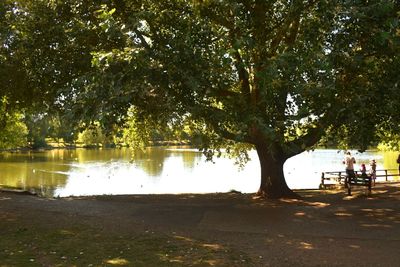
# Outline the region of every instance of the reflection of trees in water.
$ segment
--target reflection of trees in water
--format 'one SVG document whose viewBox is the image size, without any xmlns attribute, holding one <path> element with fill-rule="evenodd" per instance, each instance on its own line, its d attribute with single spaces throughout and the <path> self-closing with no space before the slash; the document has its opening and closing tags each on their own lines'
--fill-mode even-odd
<svg viewBox="0 0 400 267">
<path fill-rule="evenodd" d="M 75 163 L 84 165 L 89 162 L 107 162 L 115 160 L 131 161 L 139 168 L 145 172 L 149 176 L 156 177 L 161 175 L 164 169 L 165 162 L 168 158 L 173 157 L 177 168 L 193 169 L 201 158 L 201 153 L 193 149 L 178 147 L 153 147 L 147 149 L 143 152 L 137 151 L 132 159 L 132 153 L 128 148 L 118 149 L 59 149 L 37 152 L 0 153 L 0 184 L 10 187 L 19 188 L 39 193 L 48 196 L 52 196 L 57 188 L 66 187 L 68 180 L 68 174 L 74 167 Z"/>
<path fill-rule="evenodd" d="M 148 175 L 153 176 L 160 176 L 163 171 L 163 168 L 167 159 L 171 157 L 180 158 L 182 162 L 182 168 L 188 168 L 192 169 L 197 162 L 197 160 L 201 158 L 201 154 L 194 150 L 177 148 L 161 147 L 152 147 L 147 149 L 144 151 L 137 151 L 133 157 L 133 161 L 137 166 L 145 171 Z"/>
<path fill-rule="evenodd" d="M 39 151 L 24 151 L 22 152 L 4 152 L 0 154 L 0 161 L 3 162 L 13 163 L 34 162 L 46 162 L 52 159 L 47 156 L 47 152 Z"/>
<path fill-rule="evenodd" d="M 162 148 L 158 147 L 155 147 L 151 148 L 147 148 L 146 150 L 142 151 L 137 151 L 135 152 L 132 160 L 134 164 L 151 176 L 158 176 L 162 173 L 164 164 L 164 161 L 168 158 L 170 153 L 166 150 Z"/>
<path fill-rule="evenodd" d="M 53 196 L 54 191 L 59 187 L 64 187 L 67 183 L 67 174 L 71 168 L 70 164 L 67 163 L 76 158 L 76 150 L 58 149 L 53 150 L 37 151 L 28 151 L 13 153 L 2 153 L 0 159 L 0 184 L 14 188 L 18 188 L 29 191 L 33 191 L 41 195 L 49 196 Z"/>
<path fill-rule="evenodd" d="M 2 162 L 0 165 L 0 184 L 4 185 L 8 187 L 17 188 L 29 191 L 33 191 L 41 195 L 49 196 L 53 196 L 54 190 L 61 186 L 65 186 L 67 182 L 67 175 L 58 172 L 64 172 L 60 169 L 67 171 L 69 167 L 65 165 L 53 164 L 46 164 L 42 162 L 38 163 L 31 163 L 27 162 L 16 165 Z"/>
<path fill-rule="evenodd" d="M 53 149 L 51 150 L 29 151 L 14 152 L 10 153 L 11 152 L 6 152 L 0 153 L 0 162 L 17 163 L 22 163 L 26 162 L 29 163 L 52 162 L 57 162 L 65 160 L 69 160 L 68 161 L 77 159 L 79 153 L 77 150 L 63 149 Z"/>
<path fill-rule="evenodd" d="M 94 161 L 99 162 L 103 162 L 115 160 L 119 160 L 123 159 L 129 161 L 131 157 L 130 149 L 126 148 L 112 149 L 100 149 L 96 148 L 94 149 L 78 149 L 74 150 L 70 157 L 72 159 L 73 159 L 79 163 L 92 162 Z"/>
<path fill-rule="evenodd" d="M 190 149 L 186 150 L 172 151 L 171 153 L 177 156 L 180 156 L 182 160 L 183 166 L 186 169 L 193 169 L 197 163 L 198 163 L 201 158 L 201 152 L 195 150 L 191 150 Z"/>
</svg>

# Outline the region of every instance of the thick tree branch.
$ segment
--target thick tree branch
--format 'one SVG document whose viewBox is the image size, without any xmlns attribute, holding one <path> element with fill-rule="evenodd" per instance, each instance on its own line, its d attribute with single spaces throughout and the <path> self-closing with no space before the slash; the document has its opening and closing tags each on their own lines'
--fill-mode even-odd
<svg viewBox="0 0 400 267">
<path fill-rule="evenodd" d="M 246 99 L 246 100 L 250 100 L 250 94 L 251 90 L 249 78 L 249 74 L 245 67 L 245 63 L 244 63 L 240 54 L 237 50 L 234 53 L 234 57 L 236 61 L 235 66 L 237 70 L 239 78 L 239 80 L 241 84 L 240 89 L 241 87 L 241 92 Z"/>
<path fill-rule="evenodd" d="M 269 51 L 269 55 L 272 56 L 276 55 L 278 48 L 282 41 L 286 40 L 286 44 L 290 46 L 293 44 L 296 38 L 298 30 L 300 23 L 301 14 L 303 13 L 316 4 L 317 2 L 316 0 L 310 1 L 305 6 L 302 0 L 294 0 L 289 10 L 287 15 L 285 16 L 286 18 L 282 23 L 275 34 L 275 37 L 272 39 Z"/>
<path fill-rule="evenodd" d="M 287 47 L 286 51 L 287 50 L 291 50 L 294 45 L 295 41 L 297 37 L 300 25 L 300 15 L 299 13 L 290 25 L 288 33 L 285 38 L 285 40 L 284 40 Z"/>
<path fill-rule="evenodd" d="M 237 28 L 234 22 L 234 16 L 233 12 L 225 12 L 230 15 L 225 16 L 221 16 L 220 14 L 212 12 L 211 13 L 204 11 L 206 15 L 217 24 L 221 26 L 227 30 L 230 43 L 231 46 L 234 50 L 233 55 L 232 55 L 235 61 L 235 67 L 237 71 L 240 83 L 241 92 L 247 101 L 250 101 L 250 93 L 251 89 L 248 70 L 246 70 L 245 63 L 239 51 L 236 47 L 236 43 L 240 38 L 240 28 Z M 249 1 L 243 1 L 243 3 L 246 7 L 250 7 Z"/>
<path fill-rule="evenodd" d="M 135 31 L 134 31 L 137 36 L 139 39 L 141 43 L 144 47 L 145 49 L 150 51 L 151 49 L 150 45 L 148 43 L 145 38 L 143 33 L 136 29 Z"/>
<path fill-rule="evenodd" d="M 206 118 L 212 116 L 211 119 L 206 120 L 216 133 L 223 138 L 237 142 L 246 143 L 252 143 L 250 142 L 250 138 L 246 135 L 238 134 L 232 132 L 227 129 L 222 123 L 226 123 L 230 115 L 227 114 L 222 110 L 214 107 L 208 106 L 204 109 L 204 115 L 201 117 Z M 222 119 L 217 119 L 220 118 Z"/>
<path fill-rule="evenodd" d="M 304 148 L 309 148 L 318 143 L 318 142 L 321 138 L 324 132 L 324 126 L 323 128 L 321 124 L 316 126 L 317 127 L 309 128 L 306 134 L 292 141 L 287 144 L 289 149 L 288 153 L 287 151 L 289 157 L 296 155 L 304 151 L 306 149 Z"/>
</svg>

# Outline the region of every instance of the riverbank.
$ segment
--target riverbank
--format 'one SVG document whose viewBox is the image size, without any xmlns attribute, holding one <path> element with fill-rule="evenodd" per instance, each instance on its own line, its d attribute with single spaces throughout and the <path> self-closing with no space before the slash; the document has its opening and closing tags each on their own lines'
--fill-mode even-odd
<svg viewBox="0 0 400 267">
<path fill-rule="evenodd" d="M 101 149 L 124 148 L 130 148 L 127 144 L 123 143 L 117 144 L 105 144 L 89 145 L 82 143 L 77 142 L 71 143 L 57 142 L 51 141 L 53 142 L 47 142 L 45 146 L 33 147 L 32 146 L 20 147 L 4 149 L 0 149 L 0 153 L 3 152 L 10 152 L 14 153 L 19 152 L 33 151 L 34 152 L 51 150 L 62 149 L 70 150 L 77 149 Z M 187 140 L 176 140 L 174 141 L 150 141 L 148 147 L 176 146 L 190 146 L 193 144 Z"/>
<path fill-rule="evenodd" d="M 203 266 L 398 266 L 400 241 L 400 183 L 388 183 L 375 186 L 371 197 L 366 196 L 364 187 L 355 191 L 352 197 L 347 197 L 344 190 L 300 190 L 296 191 L 302 198 L 298 200 L 285 199 L 275 200 L 256 199 L 253 195 L 236 193 L 191 195 L 141 195 L 107 196 L 53 199 L 41 198 L 25 194 L 5 192 L 0 192 L 0 228 L 2 238 L 0 242 L 0 266 L 7 266 Z"/>
</svg>

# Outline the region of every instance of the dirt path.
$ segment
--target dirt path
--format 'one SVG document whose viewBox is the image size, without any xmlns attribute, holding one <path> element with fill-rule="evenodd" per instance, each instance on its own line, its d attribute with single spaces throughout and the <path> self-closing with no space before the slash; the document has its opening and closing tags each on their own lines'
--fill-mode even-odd
<svg viewBox="0 0 400 267">
<path fill-rule="evenodd" d="M 253 199 L 251 195 L 237 194 L 177 195 L 113 196 L 106 196 L 62 199 L 46 199 L 28 195 L 4 192 L 0 192 L 0 218 L 9 220 L 15 217 L 48 226 L 76 223 L 89 224 L 98 229 L 124 234 L 134 231 L 154 231 L 191 239 L 200 239 L 215 244 L 232 247 L 251 257 L 256 266 L 400 266 L 400 183 L 379 184 L 374 188 L 372 197 L 367 197 L 362 189 L 355 191 L 353 197 L 347 197 L 343 191 L 299 191 L 302 200 L 273 200 Z"/>
</svg>

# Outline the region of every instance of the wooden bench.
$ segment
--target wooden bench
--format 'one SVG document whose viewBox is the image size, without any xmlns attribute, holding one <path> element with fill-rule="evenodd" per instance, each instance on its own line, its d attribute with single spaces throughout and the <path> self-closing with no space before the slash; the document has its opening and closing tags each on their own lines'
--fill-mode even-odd
<svg viewBox="0 0 400 267">
<path fill-rule="evenodd" d="M 352 186 L 363 186 L 368 187 L 368 191 L 369 195 L 371 195 L 372 179 L 373 178 L 369 175 L 361 175 L 357 174 L 353 177 L 346 177 L 346 180 L 345 185 L 347 185 L 348 194 L 350 197 L 351 193 Z"/>
</svg>

